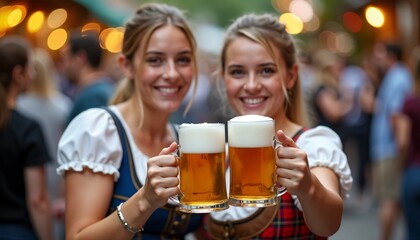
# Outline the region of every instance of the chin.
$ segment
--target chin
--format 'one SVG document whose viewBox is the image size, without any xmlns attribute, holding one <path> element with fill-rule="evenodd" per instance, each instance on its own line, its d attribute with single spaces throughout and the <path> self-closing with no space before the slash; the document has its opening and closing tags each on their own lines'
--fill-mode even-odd
<svg viewBox="0 0 420 240">
<path fill-rule="evenodd" d="M 180 104 L 176 104 L 176 105 L 165 106 L 161 108 L 161 111 L 164 112 L 172 113 L 177 111 L 180 107 Z"/>
<path fill-rule="evenodd" d="M 257 115 L 265 115 L 266 113 L 267 112 L 262 109 L 253 109 L 245 108 L 247 109 L 242 108 L 242 109 L 238 111 L 241 115 L 248 115 L 252 114 Z"/>
</svg>

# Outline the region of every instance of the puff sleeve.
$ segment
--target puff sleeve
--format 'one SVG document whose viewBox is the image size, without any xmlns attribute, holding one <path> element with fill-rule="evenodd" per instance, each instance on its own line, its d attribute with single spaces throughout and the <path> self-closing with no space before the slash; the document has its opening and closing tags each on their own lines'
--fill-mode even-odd
<svg viewBox="0 0 420 240">
<path fill-rule="evenodd" d="M 353 180 L 347 158 L 342 149 L 342 144 L 339 136 L 334 131 L 327 127 L 319 126 L 318 127 L 308 130 L 300 136 L 296 143 L 299 147 L 307 153 L 309 166 L 310 168 L 317 167 L 326 167 L 331 169 L 336 173 L 339 178 L 341 189 L 341 195 L 347 197 L 352 186 Z"/>
<path fill-rule="evenodd" d="M 114 175 L 114 181 L 117 181 L 119 177 L 119 168 L 121 163 L 122 153 L 122 148 L 117 129 L 112 118 L 104 109 L 96 108 L 92 108 L 83 112 L 74 118 L 70 123 L 63 134 L 59 142 L 57 155 L 59 166 L 56 172 L 61 175 L 70 170 L 77 171 L 81 171 L 85 168 L 89 168 L 95 173 L 100 172 L 106 174 Z"/>
</svg>

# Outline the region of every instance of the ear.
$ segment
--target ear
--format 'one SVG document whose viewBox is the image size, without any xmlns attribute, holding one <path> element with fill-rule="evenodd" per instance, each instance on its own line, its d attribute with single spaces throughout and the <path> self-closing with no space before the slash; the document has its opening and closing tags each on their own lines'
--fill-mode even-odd
<svg viewBox="0 0 420 240">
<path fill-rule="evenodd" d="M 295 86 L 298 76 L 298 64 L 294 64 L 288 71 L 287 73 L 286 86 L 287 89 L 291 89 Z"/>
<path fill-rule="evenodd" d="M 13 68 L 12 73 L 12 78 L 13 78 L 15 83 L 20 86 L 23 80 L 22 81 L 24 73 L 24 68 L 22 66 L 18 65 L 17 65 Z"/>
<path fill-rule="evenodd" d="M 129 79 L 132 79 L 133 77 L 133 70 L 132 66 L 131 61 L 127 59 L 124 55 L 121 54 L 118 58 L 118 62 L 123 72 L 125 77 Z"/>
</svg>

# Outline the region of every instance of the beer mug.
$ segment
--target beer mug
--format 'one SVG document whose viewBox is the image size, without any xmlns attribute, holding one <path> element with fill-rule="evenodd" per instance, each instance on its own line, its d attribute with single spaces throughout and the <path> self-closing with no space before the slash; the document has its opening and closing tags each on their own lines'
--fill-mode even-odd
<svg viewBox="0 0 420 240">
<path fill-rule="evenodd" d="M 211 123 L 189 124 L 180 124 L 179 131 L 179 144 L 178 148 L 180 176 L 180 193 L 178 196 L 180 205 L 179 207 L 180 211 L 192 213 L 203 213 L 225 209 L 229 207 L 227 195 L 225 173 L 226 169 L 225 164 L 225 125 L 220 123 Z"/>
<path fill-rule="evenodd" d="M 275 150 L 277 147 L 275 139 L 275 127 L 274 120 L 268 117 L 257 115 L 245 115 L 236 117 L 228 121 L 228 135 L 230 174 L 229 204 L 233 206 L 263 207 L 275 205 L 278 196 L 282 195 L 287 190 L 282 187 L 276 188 L 276 165 Z"/>
</svg>

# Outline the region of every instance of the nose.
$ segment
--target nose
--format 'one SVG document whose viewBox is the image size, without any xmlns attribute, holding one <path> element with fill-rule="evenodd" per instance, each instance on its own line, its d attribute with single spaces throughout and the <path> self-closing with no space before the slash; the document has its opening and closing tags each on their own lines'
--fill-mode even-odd
<svg viewBox="0 0 420 240">
<path fill-rule="evenodd" d="M 262 86 L 259 80 L 255 74 L 254 73 L 250 73 L 248 76 L 248 78 L 245 83 L 244 85 L 244 89 L 247 91 L 252 92 L 256 92 L 260 90 L 261 90 Z"/>
<path fill-rule="evenodd" d="M 176 65 L 174 61 L 172 60 L 168 60 L 164 70 L 163 77 L 164 78 L 169 80 L 173 80 L 180 76 Z"/>
</svg>

